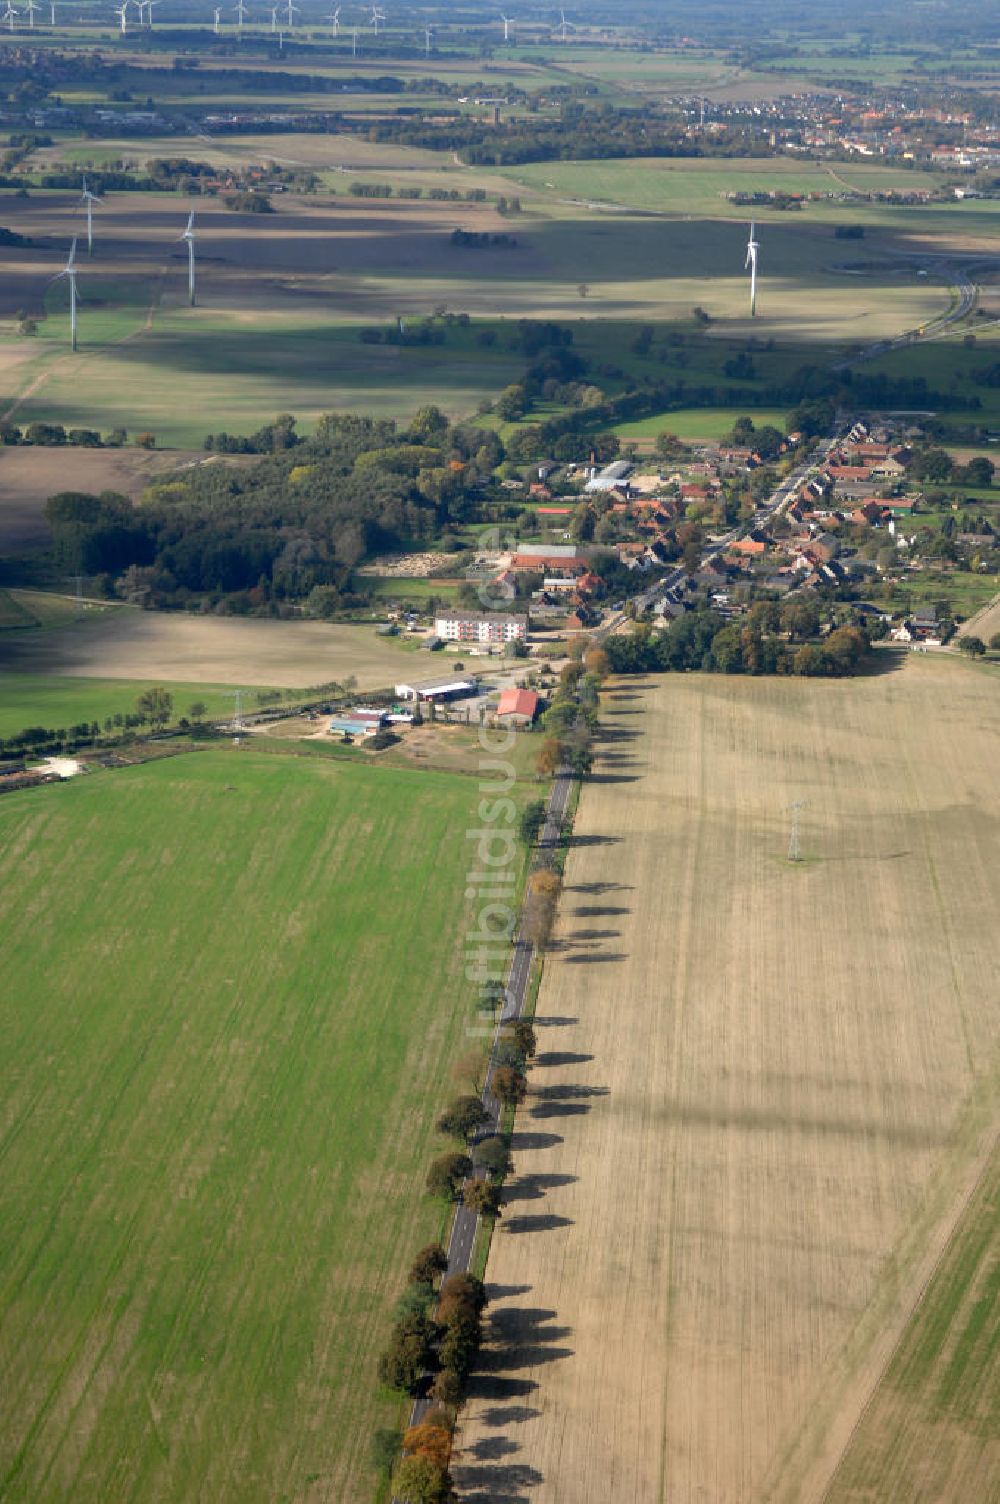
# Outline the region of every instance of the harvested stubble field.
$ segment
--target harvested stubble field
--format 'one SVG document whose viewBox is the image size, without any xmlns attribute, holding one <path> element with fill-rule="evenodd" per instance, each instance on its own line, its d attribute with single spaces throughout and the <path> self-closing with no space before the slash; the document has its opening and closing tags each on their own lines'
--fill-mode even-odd
<svg viewBox="0 0 1000 1504">
<path fill-rule="evenodd" d="M 390 639 L 377 637 L 371 627 L 310 622 L 169 614 L 123 607 L 57 630 L 4 632 L 0 637 L 0 671 L 20 675 L 113 679 L 304 688 L 341 682 L 353 674 L 360 689 L 390 686 L 409 675 L 430 673 L 425 654 L 410 653 Z"/>
<path fill-rule="evenodd" d="M 409 1257 L 441 1232 L 441 1208 L 421 1193 L 436 1106 L 449 1094 L 448 1067 L 469 1011 L 462 938 L 467 927 L 465 828 L 474 821 L 478 787 L 472 779 L 243 751 L 194 753 L 2 798 L 0 812 L 5 885 L 0 1043 L 4 1060 L 2 1228 L 0 1255 L 0 1497 L 15 1501 L 328 1501 L 370 1498 L 369 1429 L 400 1417 L 399 1401 L 376 1391 L 375 1362 Z"/>
<path fill-rule="evenodd" d="M 1000 798 L 994 771 L 1000 712 L 992 673 L 949 659 L 899 659 L 887 650 L 880 674 L 829 684 L 691 676 L 618 683 L 604 702 L 607 736 L 596 778 L 583 789 L 557 932 L 538 1001 L 540 1052 L 514 1138 L 516 1176 L 490 1258 L 492 1333 L 461 1434 L 460 1487 L 467 1500 L 637 1504 L 804 1504 L 820 1500 L 886 1370 L 996 1138 L 999 1059 L 995 1004 Z M 932 1492 L 896 1492 L 891 1446 L 877 1456 L 876 1422 L 862 1431 L 864 1491 L 837 1499 L 967 1501 L 997 1476 L 997 1364 L 976 1360 L 991 1393 L 954 1383 L 942 1409 L 947 1374 L 930 1354 L 921 1435 L 914 1441 L 897 1409 L 896 1424 L 910 1444 L 907 1476 L 918 1479 L 945 1427 L 950 1448 L 934 1456 Z M 964 1320 L 993 1285 L 961 1290 L 976 1262 L 960 1264 L 943 1318 L 942 1352 L 961 1345 L 950 1312 Z M 803 861 L 788 862 L 789 805 L 803 799 Z"/>
</svg>

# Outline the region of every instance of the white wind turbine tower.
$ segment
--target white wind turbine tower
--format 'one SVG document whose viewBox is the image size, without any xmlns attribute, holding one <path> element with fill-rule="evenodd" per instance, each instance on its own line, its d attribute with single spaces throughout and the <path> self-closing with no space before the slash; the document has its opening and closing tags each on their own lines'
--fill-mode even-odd
<svg viewBox="0 0 1000 1504">
<path fill-rule="evenodd" d="M 755 223 L 751 222 L 745 265 L 745 269 L 749 269 L 751 274 L 750 311 L 751 317 L 755 317 L 759 243 L 755 237 Z"/>
<path fill-rule="evenodd" d="M 430 57 L 432 36 L 433 34 L 430 27 L 424 27 L 425 45 L 425 56 Z"/>
<path fill-rule="evenodd" d="M 54 27 L 56 24 L 56 0 L 50 0 L 50 24 Z"/>
<path fill-rule="evenodd" d="M 34 17 L 36 10 L 40 8 L 35 0 L 27 0 L 25 7 L 26 12 L 28 15 L 28 20 L 29 28 L 34 29 Z"/>
<path fill-rule="evenodd" d="M 511 23 L 510 19 L 505 14 L 501 14 L 500 18 L 502 22 L 504 30 L 504 34 L 503 39 L 505 44 L 509 42 L 509 31 Z"/>
<path fill-rule="evenodd" d="M 70 292 L 70 317 L 71 347 L 72 351 L 77 351 L 77 291 L 76 278 L 77 272 L 76 259 L 77 237 L 74 236 L 66 266 L 52 281 L 58 281 L 64 277 L 69 280 Z"/>
<path fill-rule="evenodd" d="M 293 3 L 293 0 L 287 0 L 287 22 L 290 32 L 294 27 L 294 23 L 293 14 L 296 12 L 301 13 L 301 8 Z"/>
<path fill-rule="evenodd" d="M 278 6 L 276 5 L 271 8 L 271 31 L 273 35 L 277 32 L 277 26 Z"/>
<path fill-rule="evenodd" d="M 10 0 L 8 0 L 7 7 L 3 15 L 3 19 L 7 21 L 9 29 L 12 32 L 14 28 L 14 22 L 19 12 L 14 7 Z"/>
<path fill-rule="evenodd" d="M 562 41 L 565 43 L 567 39 L 568 24 L 564 10 L 560 8 L 560 32 Z"/>
<path fill-rule="evenodd" d="M 339 37 L 339 21 L 341 6 L 337 6 L 326 19 L 331 23 L 334 38 Z"/>
<path fill-rule="evenodd" d="M 194 307 L 196 302 L 195 293 L 195 260 L 194 243 L 195 239 L 193 227 L 194 219 L 194 212 L 192 208 L 185 230 L 178 239 L 186 243 L 188 249 L 189 271 L 188 281 L 189 293 L 189 306 Z"/>
<path fill-rule="evenodd" d="M 83 177 L 81 201 L 86 204 L 87 214 L 87 238 L 88 256 L 92 256 L 93 238 L 93 207 L 95 203 L 100 204 L 104 201 L 87 187 L 87 178 Z"/>
<path fill-rule="evenodd" d="M 121 35 L 127 34 L 127 15 L 129 0 L 124 0 L 120 7 L 115 7 L 115 12 L 119 17 Z"/>
<path fill-rule="evenodd" d="M 221 7 L 215 7 L 213 13 L 214 17 L 213 30 L 216 35 L 218 35 L 220 31 Z"/>
<path fill-rule="evenodd" d="M 237 24 L 238 30 L 241 34 L 248 10 L 243 0 L 237 0 L 234 10 L 237 16 Z"/>
<path fill-rule="evenodd" d="M 153 26 L 153 5 L 160 3 L 160 0 L 145 0 L 146 11 L 147 15 L 147 25 L 151 30 Z"/>
</svg>

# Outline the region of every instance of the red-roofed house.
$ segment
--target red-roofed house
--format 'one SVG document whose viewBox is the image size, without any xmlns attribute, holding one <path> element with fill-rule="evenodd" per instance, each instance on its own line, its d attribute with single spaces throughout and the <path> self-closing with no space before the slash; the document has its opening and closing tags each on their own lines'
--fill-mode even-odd
<svg viewBox="0 0 1000 1504">
<path fill-rule="evenodd" d="M 536 693 L 523 689 L 506 689 L 501 692 L 496 715 L 514 725 L 530 726 L 537 716 L 540 706 L 540 698 Z"/>
</svg>

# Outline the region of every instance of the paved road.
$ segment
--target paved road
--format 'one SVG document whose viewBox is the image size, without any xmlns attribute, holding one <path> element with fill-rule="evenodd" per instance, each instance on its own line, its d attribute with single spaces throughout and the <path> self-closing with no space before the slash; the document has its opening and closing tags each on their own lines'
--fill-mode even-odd
<svg viewBox="0 0 1000 1504">
<path fill-rule="evenodd" d="M 488 1117 L 477 1137 L 485 1137 L 498 1132 L 502 1107 L 490 1091 L 495 1065 L 495 1053 L 501 1028 L 522 1015 L 535 952 L 534 944 L 519 933 L 516 937 L 506 984 L 505 998 L 495 1030 L 482 1098 Z M 459 1203 L 456 1210 L 447 1251 L 448 1265 L 445 1277 L 458 1273 L 468 1272 L 471 1266 L 479 1217 Z M 572 774 L 564 769 L 556 778 L 551 789 L 544 823 L 539 839 L 539 854 L 550 851 L 558 846 L 573 779 Z M 417 1425 L 429 1407 L 429 1401 L 420 1398 L 413 1405 L 409 1425 Z"/>
</svg>

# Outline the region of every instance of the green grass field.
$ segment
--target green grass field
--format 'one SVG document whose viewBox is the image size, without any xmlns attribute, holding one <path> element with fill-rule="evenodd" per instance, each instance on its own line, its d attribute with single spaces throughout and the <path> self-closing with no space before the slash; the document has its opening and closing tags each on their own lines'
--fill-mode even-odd
<svg viewBox="0 0 1000 1504">
<path fill-rule="evenodd" d="M 0 1258 L 0 1497 L 43 1504 L 71 1498 L 168 1501 L 363 1500 L 373 1493 L 367 1455 L 370 1425 L 395 1421 L 401 1405 L 376 1391 L 375 1358 L 410 1255 L 441 1231 L 442 1210 L 422 1195 L 423 1174 L 434 1149 L 433 1112 L 451 1091 L 446 1064 L 461 1042 L 472 993 L 464 978 L 465 884 L 478 789 L 474 779 L 244 751 L 195 753 L 2 798 L 0 822 L 5 878 L 3 933 L 5 980 L 0 1039 L 5 1064 L 3 1242 Z"/>
<path fill-rule="evenodd" d="M 10 736 L 32 725 L 56 729 L 95 720 L 103 724 L 105 718 L 134 711 L 137 697 L 156 683 L 173 694 L 175 715 L 187 715 L 191 705 L 199 701 L 204 704 L 210 717 L 232 714 L 234 700 L 231 686 L 144 680 L 90 678 L 0 671 L 0 736 Z M 255 708 L 252 689 L 244 699 L 244 708 Z"/>
<path fill-rule="evenodd" d="M 622 441 L 655 437 L 663 432 L 672 433 L 685 442 L 714 441 L 723 438 L 732 428 L 737 418 L 748 412 L 757 426 L 771 424 L 783 430 L 787 420 L 787 413 L 778 409 L 736 408 L 706 408 L 671 411 L 651 417 L 616 426 L 615 431 Z"/>
</svg>

